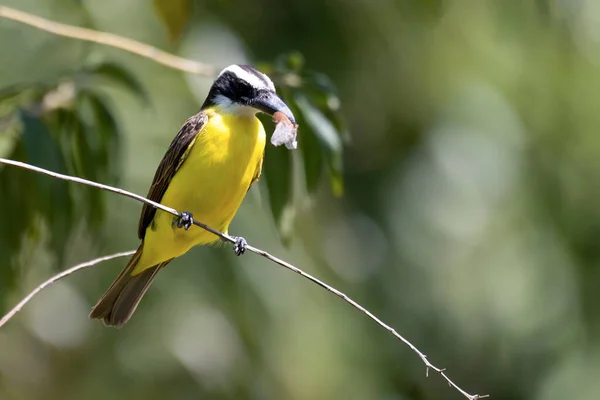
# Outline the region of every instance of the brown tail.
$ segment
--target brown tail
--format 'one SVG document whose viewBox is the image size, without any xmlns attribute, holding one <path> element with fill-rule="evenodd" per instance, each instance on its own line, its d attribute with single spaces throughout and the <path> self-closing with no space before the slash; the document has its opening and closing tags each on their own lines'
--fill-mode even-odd
<svg viewBox="0 0 600 400">
<path fill-rule="evenodd" d="M 172 260 L 169 260 L 151 267 L 136 275 L 130 275 L 137 264 L 142 253 L 143 242 L 126 266 L 92 310 L 89 317 L 93 319 L 103 319 L 105 325 L 119 328 L 127 322 L 131 317 L 159 270 Z"/>
</svg>

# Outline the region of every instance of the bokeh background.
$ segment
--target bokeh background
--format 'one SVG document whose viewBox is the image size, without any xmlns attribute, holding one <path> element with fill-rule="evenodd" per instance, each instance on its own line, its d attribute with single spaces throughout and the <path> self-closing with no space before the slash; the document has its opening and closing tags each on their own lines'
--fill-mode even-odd
<svg viewBox="0 0 600 400">
<path fill-rule="evenodd" d="M 600 4 L 595 0 L 543 0 L 529 1 L 461 0 L 196 1 L 176 43 L 150 0 L 2 0 L 3 4 L 58 21 L 115 33 L 220 67 L 236 62 L 265 63 L 290 50 L 303 54 L 306 66 L 326 74 L 336 86 L 351 140 L 343 147 L 344 196 L 334 197 L 328 179 L 323 177 L 311 197 L 297 184 L 288 245 L 271 214 L 265 180 L 250 191 L 229 231 L 301 267 L 350 295 L 407 337 L 469 393 L 488 393 L 495 399 L 600 399 L 600 68 Z M 0 330 L 0 399 L 35 399 L 458 399 L 462 396 L 434 375 L 426 379 L 424 365 L 412 351 L 341 300 L 292 273 L 250 253 L 238 259 L 229 248 L 195 248 L 162 271 L 130 322 L 119 331 L 87 319 L 89 309 L 124 265 L 124 258 L 77 273 L 48 288 Z M 0 19 L 0 90 L 41 82 L 53 85 L 96 58 L 118 63 L 138 79 L 148 96 L 146 103 L 115 84 L 99 87 L 112 108 L 122 138 L 109 152 L 113 171 L 96 178 L 145 195 L 159 160 L 182 122 L 198 110 L 212 80 L 182 73 L 119 50 L 63 38 L 9 21 Z M 17 238 L 3 236 L 2 252 L 14 254 L 0 268 L 11 282 L 0 294 L 2 311 L 6 311 L 36 285 L 59 270 L 103 254 L 135 248 L 140 203 L 114 195 L 103 195 L 106 211 L 78 216 L 61 253 L 53 251 L 55 232 L 61 228 L 60 201 L 50 201 L 54 219 L 46 220 L 0 209 L 0 225 L 14 227 L 27 220 L 38 227 Z M 28 194 L 21 175 L 4 167 L 0 198 L 6 206 L 17 192 Z M 6 156 L 20 135 L 0 132 L 0 154 Z M 33 147 L 45 155 L 44 138 L 33 141 Z M 295 153 L 294 165 L 301 165 L 305 156 Z M 29 194 L 47 200 L 47 192 Z"/>
</svg>

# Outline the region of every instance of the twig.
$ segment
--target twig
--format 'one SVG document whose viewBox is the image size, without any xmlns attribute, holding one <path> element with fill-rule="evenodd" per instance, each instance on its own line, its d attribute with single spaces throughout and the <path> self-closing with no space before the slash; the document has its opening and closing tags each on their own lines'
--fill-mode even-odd
<svg viewBox="0 0 600 400">
<path fill-rule="evenodd" d="M 217 73 L 216 69 L 212 66 L 196 61 L 177 56 L 161 50 L 153 46 L 114 34 L 64 24 L 53 21 L 5 6 L 0 6 L 0 17 L 22 23 L 56 35 L 101 44 L 120 49 L 152 60 L 156 62 L 178 70 L 202 76 L 213 77 Z"/>
<path fill-rule="evenodd" d="M 79 264 L 61 272 L 58 274 L 53 276 L 38 286 L 4 316 L 0 320 L 0 328 L 17 313 L 36 295 L 48 286 L 78 270 L 90 267 L 102 262 L 117 258 L 128 256 L 134 254 L 135 250 L 127 251 L 104 256 Z"/>
<path fill-rule="evenodd" d="M 372 313 L 342 292 L 316 278 L 291 264 L 276 257 L 267 252 L 247 244 L 246 249 L 267 259 L 298 274 L 323 288 L 341 298 L 355 308 L 365 314 L 375 322 L 405 344 L 414 352 L 419 356 L 425 365 L 427 374 L 430 369 L 438 373 L 446 380 L 449 385 L 457 390 L 465 397 L 470 400 L 477 400 L 488 397 L 488 395 L 472 395 L 463 390 L 450 379 L 445 372 L 445 369 L 439 368 L 430 363 L 426 355 L 419 350 L 409 341 L 402 336 L 394 329 L 382 321 Z M 0 158 L 0 163 L 15 166 L 47 175 L 68 181 L 84 184 L 115 193 L 128 197 L 153 206 L 176 216 L 182 216 L 178 211 L 128 191 L 76 177 L 61 174 L 30 165 L 22 162 Z M 218 236 L 223 240 L 232 243 L 236 242 L 235 238 L 211 228 L 200 222 L 193 220 L 193 224 L 198 226 Z M 11 312 L 2 319 L 1 327 L 5 320 L 10 318 L 14 312 Z M 33 291 L 28 297 L 31 297 L 38 292 Z M 43 286 L 53 282 L 48 281 L 41 286 Z M 30 300 L 27 297 L 23 302 Z"/>
</svg>

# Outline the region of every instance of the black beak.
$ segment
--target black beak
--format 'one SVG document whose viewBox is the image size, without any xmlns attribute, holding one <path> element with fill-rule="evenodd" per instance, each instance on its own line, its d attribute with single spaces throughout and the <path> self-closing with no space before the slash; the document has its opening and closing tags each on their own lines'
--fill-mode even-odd
<svg viewBox="0 0 600 400">
<path fill-rule="evenodd" d="M 275 92 L 265 91 L 258 96 L 252 103 L 252 106 L 257 109 L 272 116 L 276 112 L 282 112 L 294 125 L 296 122 L 294 116 L 289 107 L 279 98 Z"/>
</svg>

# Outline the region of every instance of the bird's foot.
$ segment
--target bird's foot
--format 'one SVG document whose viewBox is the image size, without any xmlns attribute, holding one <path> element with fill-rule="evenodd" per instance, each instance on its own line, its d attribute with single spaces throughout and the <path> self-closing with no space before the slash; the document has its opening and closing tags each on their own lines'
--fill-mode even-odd
<svg viewBox="0 0 600 400">
<path fill-rule="evenodd" d="M 176 224 L 178 228 L 183 228 L 187 230 L 192 226 L 193 222 L 193 217 L 191 213 L 186 211 L 183 211 L 180 216 L 176 218 Z"/>
<path fill-rule="evenodd" d="M 235 254 L 238 256 L 242 255 L 246 251 L 247 245 L 247 244 L 246 240 L 242 237 L 233 237 L 235 240 L 233 247 Z"/>
</svg>

